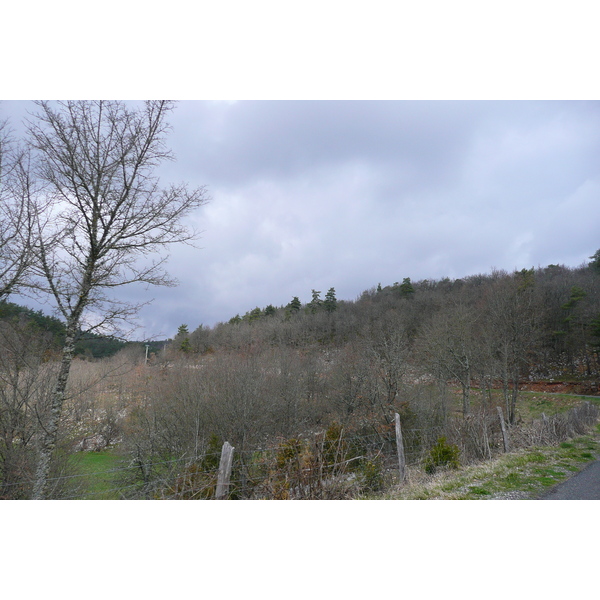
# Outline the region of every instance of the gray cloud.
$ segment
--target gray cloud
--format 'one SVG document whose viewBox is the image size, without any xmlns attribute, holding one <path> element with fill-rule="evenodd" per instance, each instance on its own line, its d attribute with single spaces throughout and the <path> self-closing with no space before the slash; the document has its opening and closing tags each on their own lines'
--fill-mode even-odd
<svg viewBox="0 0 600 600">
<path fill-rule="evenodd" d="M 212 201 L 192 219 L 203 233 L 199 248 L 173 247 L 169 270 L 181 281 L 178 289 L 127 291 L 128 298 L 157 298 L 154 304 L 140 312 L 140 334 L 173 335 L 180 323 L 211 325 L 258 306 L 286 304 L 294 295 L 309 301 L 311 289 L 335 287 L 339 298 L 352 299 L 379 282 L 385 285 L 403 279 L 458 277 L 489 271 L 493 267 L 511 269 L 558 263 L 574 266 L 586 260 L 600 245 L 600 102 L 360 102 L 356 101 L 292 102 L 181 102 L 172 117 L 173 130 L 170 141 L 178 160 L 162 169 L 163 177 L 208 186 Z"/>
</svg>

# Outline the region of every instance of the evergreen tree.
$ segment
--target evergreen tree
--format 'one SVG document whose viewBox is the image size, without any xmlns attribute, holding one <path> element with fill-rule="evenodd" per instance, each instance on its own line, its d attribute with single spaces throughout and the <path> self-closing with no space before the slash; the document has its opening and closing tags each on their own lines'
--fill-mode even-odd
<svg viewBox="0 0 600 600">
<path fill-rule="evenodd" d="M 533 287 L 535 282 L 535 277 L 534 268 L 528 269 L 523 269 L 516 273 L 517 280 L 520 282 L 518 289 L 520 291 Z"/>
<path fill-rule="evenodd" d="M 328 291 L 325 297 L 323 304 L 324 307 L 327 312 L 330 313 L 336 310 L 337 306 L 337 302 L 335 294 L 335 290 L 332 286 Z"/>
<path fill-rule="evenodd" d="M 410 278 L 404 278 L 403 283 L 399 286 L 400 292 L 403 297 L 410 297 L 414 294 L 415 290 L 413 286 L 412 285 Z"/>
<path fill-rule="evenodd" d="M 596 273 L 600 274 L 600 249 L 595 252 L 595 254 L 590 257 L 591 261 L 588 266 L 593 269 Z"/>
<path fill-rule="evenodd" d="M 312 298 L 310 302 L 307 307 L 307 311 L 313 314 L 317 312 L 322 305 L 322 301 L 320 297 L 321 292 L 313 289 L 312 292 Z"/>
<path fill-rule="evenodd" d="M 175 339 L 177 349 L 183 352 L 190 352 L 191 348 L 189 337 L 189 330 L 187 324 L 183 324 L 178 327 L 178 332 Z"/>
<path fill-rule="evenodd" d="M 262 311 L 259 307 L 255 307 L 255 308 L 248 312 L 244 315 L 243 320 L 247 321 L 250 323 L 252 323 L 260 319 L 263 315 Z"/>
<path fill-rule="evenodd" d="M 575 365 L 574 361 L 577 353 L 577 348 L 585 348 L 585 344 L 587 336 L 587 324 L 584 316 L 580 314 L 580 302 L 588 295 L 580 286 L 572 286 L 569 300 L 561 307 L 565 315 L 563 319 L 565 330 L 557 333 L 564 336 L 569 364 L 572 374 L 575 370 Z"/>
<path fill-rule="evenodd" d="M 301 303 L 298 297 L 294 297 L 291 302 L 287 305 L 287 307 L 291 313 L 298 313 L 301 308 Z"/>
</svg>

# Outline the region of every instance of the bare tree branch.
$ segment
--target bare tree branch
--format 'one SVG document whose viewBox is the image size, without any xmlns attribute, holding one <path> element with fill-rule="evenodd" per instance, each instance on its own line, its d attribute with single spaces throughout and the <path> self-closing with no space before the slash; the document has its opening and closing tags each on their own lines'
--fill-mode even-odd
<svg viewBox="0 0 600 600">
<path fill-rule="evenodd" d="M 164 141 L 169 127 L 165 119 L 173 109 L 173 103 L 165 101 L 147 101 L 141 109 L 133 109 L 118 101 L 73 101 L 53 103 L 42 101 L 36 103 L 40 111 L 28 120 L 29 142 L 36 161 L 36 174 L 44 186 L 44 197 L 48 202 L 45 223 L 38 219 L 39 238 L 35 246 L 35 268 L 39 289 L 53 297 L 56 306 L 66 321 L 66 338 L 47 431 L 42 445 L 34 489 L 34 498 L 43 498 L 76 339 L 84 324 L 90 329 L 115 326 L 119 321 L 130 321 L 140 306 L 116 300 L 105 292 L 132 283 L 171 285 L 175 284 L 164 268 L 166 257 L 163 252 L 170 244 L 193 241 L 198 234 L 183 222 L 184 218 L 207 201 L 206 189 L 202 187 L 191 190 L 184 184 L 162 188 L 154 171 L 158 165 L 172 156 Z"/>
<path fill-rule="evenodd" d="M 0 300 L 6 299 L 10 294 L 19 291 L 26 287 L 28 282 L 27 277 L 32 258 L 32 248 L 34 241 L 36 207 L 32 195 L 34 186 L 30 170 L 30 154 L 13 141 L 7 121 L 2 121 L 0 125 Z"/>
</svg>

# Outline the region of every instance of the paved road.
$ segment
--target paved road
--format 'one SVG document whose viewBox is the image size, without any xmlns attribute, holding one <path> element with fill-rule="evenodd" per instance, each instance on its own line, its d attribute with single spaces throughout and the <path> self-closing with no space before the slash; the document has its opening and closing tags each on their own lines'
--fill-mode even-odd
<svg viewBox="0 0 600 600">
<path fill-rule="evenodd" d="M 587 500 L 600 499 L 600 460 L 593 462 L 581 471 L 566 481 L 556 486 L 539 498 L 542 500 Z"/>
</svg>

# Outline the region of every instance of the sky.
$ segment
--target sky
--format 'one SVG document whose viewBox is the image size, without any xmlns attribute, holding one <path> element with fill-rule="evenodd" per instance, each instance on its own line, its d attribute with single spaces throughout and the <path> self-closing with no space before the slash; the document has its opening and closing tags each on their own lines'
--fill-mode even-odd
<svg viewBox="0 0 600 600">
<path fill-rule="evenodd" d="M 566 12 L 561 6 L 527 0 L 506 0 L 499 6 L 459 0 L 451 5 L 437 0 L 401 7 L 374 0 L 367 11 L 361 3 L 306 2 L 301 11 L 267 0 L 251 4 L 225 0 L 184 19 L 188 7 L 176 1 L 164 12 L 143 11 L 109 1 L 101 14 L 91 8 L 84 28 L 56 18 L 57 10 L 41 5 L 31 19 L 29 3 L 7 7 L 7 21 L 12 23 L 0 40 L 6 56 L 0 91 L 0 118 L 9 117 L 16 128 L 34 98 L 181 98 L 170 120 L 173 128 L 168 141 L 178 160 L 161 169 L 161 181 L 206 186 L 211 201 L 192 216 L 189 223 L 202 232 L 196 247 L 172 247 L 168 271 L 179 280 L 178 288 L 128 288 L 121 297 L 135 302 L 155 300 L 140 311 L 133 339 L 173 337 L 180 324 L 211 326 L 258 307 L 286 305 L 294 296 L 309 302 L 313 288 L 324 294 L 333 286 L 339 299 L 354 300 L 366 289 L 403 280 L 458 278 L 499 268 L 509 270 L 559 264 L 580 266 L 600 247 L 600 98 L 595 60 L 600 44 L 588 3 L 574 0 Z M 109 31 L 119 44 L 89 44 Z M 58 4 L 69 11 L 72 3 L 60 0 Z"/>
<path fill-rule="evenodd" d="M 155 299 L 140 311 L 135 339 L 172 337 L 180 324 L 211 326 L 258 307 L 286 305 L 295 295 L 303 302 L 310 301 L 312 289 L 325 293 L 333 286 L 339 299 L 352 300 L 376 284 L 390 285 L 408 276 L 411 280 L 453 278 L 488 272 L 493 268 L 510 270 L 558 264 L 580 266 L 600 247 L 600 101 L 360 101 L 356 100 L 192 101 L 180 101 L 169 119 L 172 127 L 168 140 L 177 160 L 160 168 L 161 181 L 206 185 L 210 201 L 191 216 L 188 223 L 202 233 L 195 247 L 171 247 L 168 271 L 179 280 L 178 288 L 129 288 L 120 297 L 134 301 Z M 16 122 L 32 106 L 29 102 L 0 102 L 0 114 Z"/>
</svg>

